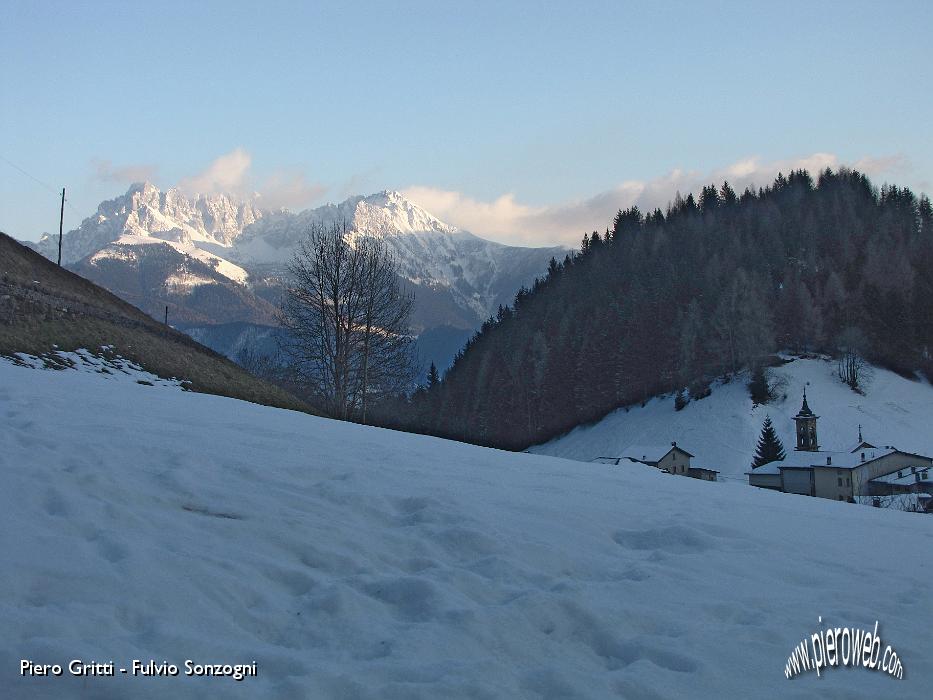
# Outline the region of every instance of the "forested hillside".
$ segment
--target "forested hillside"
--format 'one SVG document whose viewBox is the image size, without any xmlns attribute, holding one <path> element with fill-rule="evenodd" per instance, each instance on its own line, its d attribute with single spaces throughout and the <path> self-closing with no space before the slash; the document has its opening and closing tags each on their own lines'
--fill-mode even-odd
<svg viewBox="0 0 933 700">
<path fill-rule="evenodd" d="M 551 263 L 548 273 L 482 326 L 443 378 L 417 393 L 393 425 L 512 450 L 541 442 L 621 406 L 639 403 L 654 395 L 683 389 L 685 399 L 702 397 L 711 379 L 761 364 L 776 350 L 839 352 L 843 348 L 904 374 L 933 367 L 933 211 L 929 198 L 895 186 L 875 187 L 863 173 L 823 171 L 816 181 L 804 170 L 780 176 L 767 188 L 737 194 L 728 184 L 704 187 L 698 197 L 678 195 L 665 212 L 620 211 L 605 233 L 584 236 L 580 252 Z"/>
</svg>

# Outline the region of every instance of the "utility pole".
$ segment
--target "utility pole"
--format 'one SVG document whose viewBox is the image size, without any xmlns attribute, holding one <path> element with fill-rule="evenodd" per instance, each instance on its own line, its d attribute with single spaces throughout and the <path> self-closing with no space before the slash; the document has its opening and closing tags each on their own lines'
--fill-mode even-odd
<svg viewBox="0 0 933 700">
<path fill-rule="evenodd" d="M 63 218 L 65 199 L 65 189 L 63 186 L 62 193 L 60 219 L 60 232 L 58 246 L 58 265 L 61 266 L 62 248 L 63 222 Z"/>
<path fill-rule="evenodd" d="M 164 325 L 168 326 L 168 312 L 169 308 L 167 304 L 165 307 L 165 316 Z"/>
</svg>

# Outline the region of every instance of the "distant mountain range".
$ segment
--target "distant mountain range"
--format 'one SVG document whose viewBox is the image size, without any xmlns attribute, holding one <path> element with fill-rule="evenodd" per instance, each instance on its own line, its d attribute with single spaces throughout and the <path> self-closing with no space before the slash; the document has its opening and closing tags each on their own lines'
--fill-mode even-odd
<svg viewBox="0 0 933 700">
<path fill-rule="evenodd" d="M 218 335 L 224 347 L 241 347 L 246 340 L 230 339 L 230 328 L 240 326 L 254 336 L 257 331 L 248 326 L 272 326 L 287 263 L 313 223 L 348 222 L 355 235 L 382 237 L 398 260 L 405 281 L 417 298 L 411 326 L 416 334 L 437 328 L 460 330 L 464 338 L 502 304 L 511 304 L 518 289 L 544 273 L 551 257 L 563 258 L 565 248 L 523 248 L 494 243 L 447 224 L 392 190 L 299 212 L 265 210 L 222 194 L 191 197 L 174 188 L 163 192 L 147 182 L 132 185 L 126 194 L 100 204 L 97 212 L 63 237 L 63 263 L 161 320 L 168 306 L 170 322 L 181 328 L 197 328 L 196 337 L 211 345 L 213 325 L 227 325 Z M 58 237 L 45 235 L 36 243 L 26 243 L 51 259 L 57 258 Z M 424 358 L 445 366 L 449 358 Z"/>
</svg>

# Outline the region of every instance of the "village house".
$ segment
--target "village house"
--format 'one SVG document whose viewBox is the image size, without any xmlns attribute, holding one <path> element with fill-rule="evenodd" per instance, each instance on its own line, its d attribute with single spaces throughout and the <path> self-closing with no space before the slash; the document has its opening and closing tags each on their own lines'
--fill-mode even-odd
<svg viewBox="0 0 933 700">
<path fill-rule="evenodd" d="M 790 493 L 854 502 L 859 499 L 904 493 L 933 493 L 933 481 L 930 473 L 933 466 L 933 458 L 899 450 L 892 446 L 878 447 L 864 440 L 859 427 L 858 443 L 852 448 L 840 451 L 820 450 L 817 429 L 818 418 L 809 407 L 805 390 L 802 407 L 794 419 L 796 426 L 796 447 L 793 453 L 784 460 L 769 463 L 746 473 L 750 485 Z"/>
<path fill-rule="evenodd" d="M 675 441 L 668 445 L 634 445 L 625 449 L 620 457 L 600 457 L 592 460 L 599 463 L 621 465 L 625 463 L 638 463 L 654 467 L 671 474 L 681 475 L 711 481 L 717 481 L 718 471 L 702 467 L 691 466 L 692 454 L 678 446 Z"/>
<path fill-rule="evenodd" d="M 622 457 L 660 469 L 669 473 L 687 475 L 690 465 L 690 460 L 695 456 L 678 446 L 676 442 L 672 442 L 669 446 L 647 445 L 634 445 L 622 451 Z"/>
</svg>

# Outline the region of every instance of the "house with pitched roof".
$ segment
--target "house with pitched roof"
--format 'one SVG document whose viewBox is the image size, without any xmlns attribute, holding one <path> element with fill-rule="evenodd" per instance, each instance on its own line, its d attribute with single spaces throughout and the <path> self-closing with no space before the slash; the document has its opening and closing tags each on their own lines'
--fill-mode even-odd
<svg viewBox="0 0 933 700">
<path fill-rule="evenodd" d="M 703 480 L 716 481 L 719 472 L 710 468 L 691 466 L 691 460 L 695 456 L 673 442 L 669 445 L 633 445 L 625 449 L 619 457 L 597 457 L 591 461 L 596 463 L 609 464 L 616 466 L 635 465 L 648 465 L 659 469 L 667 473 L 686 476 Z"/>
<path fill-rule="evenodd" d="M 624 450 L 621 456 L 630 460 L 652 466 L 672 474 L 687 475 L 690 467 L 690 460 L 695 456 L 678 446 L 676 442 L 671 442 L 670 446 L 662 445 L 633 445 Z"/>
</svg>

